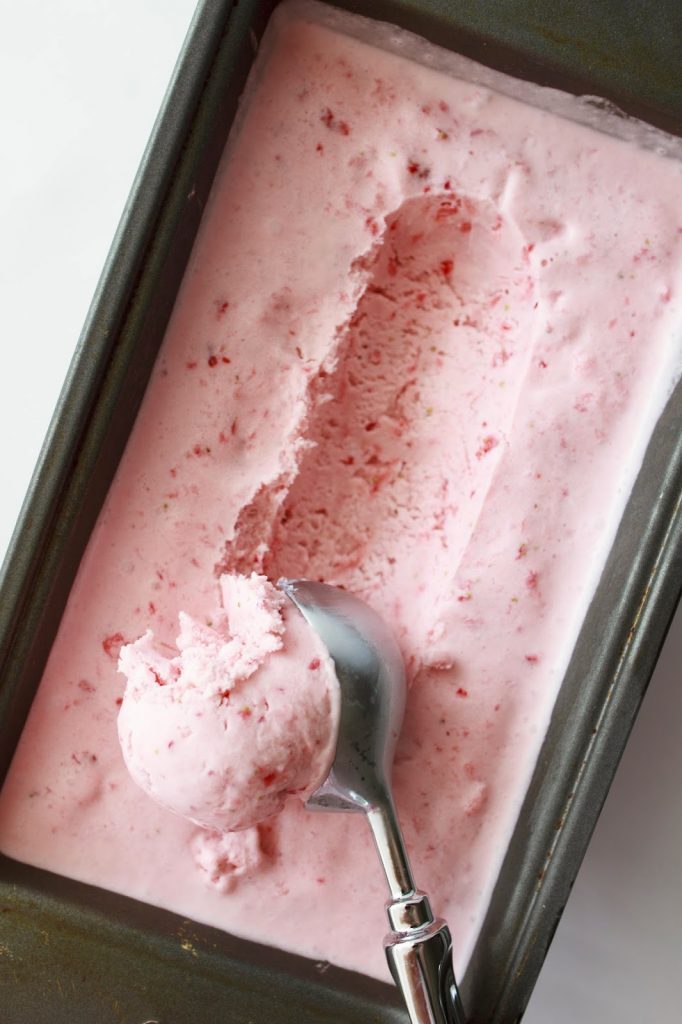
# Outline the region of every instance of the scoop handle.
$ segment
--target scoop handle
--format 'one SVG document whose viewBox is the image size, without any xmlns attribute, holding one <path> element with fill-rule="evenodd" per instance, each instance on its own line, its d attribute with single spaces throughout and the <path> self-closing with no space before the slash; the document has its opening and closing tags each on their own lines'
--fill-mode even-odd
<svg viewBox="0 0 682 1024">
<path fill-rule="evenodd" d="M 433 919 L 427 895 L 417 891 L 407 898 L 389 903 L 387 909 L 393 929 L 384 941 L 386 956 L 391 973 L 405 1000 L 411 1024 L 465 1024 L 465 1017 L 455 979 L 452 961 L 452 942 L 449 930 L 443 919 Z"/>
<path fill-rule="evenodd" d="M 386 907 L 392 930 L 383 942 L 391 975 L 403 996 L 412 1024 L 466 1024 L 463 1010 L 455 979 L 452 961 L 452 942 L 449 930 L 444 920 L 434 918 L 428 897 L 415 886 L 402 834 L 390 792 L 387 788 L 381 799 L 366 813 L 386 876 L 392 899 Z"/>
</svg>

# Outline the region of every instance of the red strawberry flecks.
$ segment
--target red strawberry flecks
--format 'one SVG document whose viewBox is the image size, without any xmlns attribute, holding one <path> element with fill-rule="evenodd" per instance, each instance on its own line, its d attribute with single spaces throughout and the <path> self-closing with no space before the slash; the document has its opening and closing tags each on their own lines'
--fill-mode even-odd
<svg viewBox="0 0 682 1024">
<path fill-rule="evenodd" d="M 309 664 L 308 668 L 312 671 L 319 669 L 321 663 L 319 658 L 313 658 Z"/>
<path fill-rule="evenodd" d="M 102 647 L 106 655 L 113 660 L 117 660 L 119 655 L 120 649 L 126 642 L 123 634 L 119 632 L 116 632 L 106 637 L 102 642 Z"/>
<path fill-rule="evenodd" d="M 444 199 L 440 202 L 435 215 L 436 222 L 440 223 L 458 215 L 462 206 L 461 200 L 455 196 Z"/>
<path fill-rule="evenodd" d="M 321 121 L 329 130 L 337 132 L 342 135 L 347 136 L 350 134 L 350 128 L 347 122 L 336 118 L 332 110 L 328 106 L 323 112 L 320 118 Z"/>
<path fill-rule="evenodd" d="M 210 446 L 204 445 L 198 443 L 193 446 L 191 453 L 187 453 L 190 458 L 192 454 L 197 457 L 205 456 L 210 455 L 211 451 Z"/>
<path fill-rule="evenodd" d="M 89 763 L 92 764 L 96 764 L 97 760 L 97 755 L 93 754 L 89 751 L 81 751 L 80 754 L 72 753 L 71 759 L 75 764 L 80 765 Z"/>
<path fill-rule="evenodd" d="M 423 180 L 427 179 L 431 173 L 430 168 L 424 166 L 415 160 L 410 160 L 407 165 L 407 169 L 409 174 Z"/>
<path fill-rule="evenodd" d="M 583 413 L 588 412 L 594 401 L 594 395 L 590 391 L 579 396 L 574 403 L 574 409 L 579 412 Z"/>
<path fill-rule="evenodd" d="M 503 365 L 512 357 L 512 353 L 503 348 L 496 352 L 493 356 L 491 363 L 492 367 L 497 367 Z"/>
<path fill-rule="evenodd" d="M 483 440 L 476 453 L 476 458 L 480 460 L 485 455 L 498 446 L 499 443 L 498 439 L 491 435 L 487 435 Z"/>
</svg>

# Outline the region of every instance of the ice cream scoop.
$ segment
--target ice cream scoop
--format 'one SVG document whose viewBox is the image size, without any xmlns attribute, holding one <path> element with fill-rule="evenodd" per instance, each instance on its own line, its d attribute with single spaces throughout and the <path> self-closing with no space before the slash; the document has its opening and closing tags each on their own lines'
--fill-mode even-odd
<svg viewBox="0 0 682 1024">
<path fill-rule="evenodd" d="M 336 811 L 360 811 L 366 813 L 392 896 L 386 907 L 391 929 L 384 943 L 388 964 L 394 979 L 404 997 L 412 1024 L 464 1024 L 465 1019 L 454 976 L 450 932 L 444 920 L 434 917 L 427 895 L 416 888 L 391 793 L 390 772 L 405 707 L 405 670 L 398 645 L 384 621 L 359 598 L 341 589 L 318 582 L 281 579 L 278 584 L 322 640 L 333 660 L 341 692 L 340 721 L 335 755 L 327 779 L 307 798 L 307 808 Z"/>
</svg>

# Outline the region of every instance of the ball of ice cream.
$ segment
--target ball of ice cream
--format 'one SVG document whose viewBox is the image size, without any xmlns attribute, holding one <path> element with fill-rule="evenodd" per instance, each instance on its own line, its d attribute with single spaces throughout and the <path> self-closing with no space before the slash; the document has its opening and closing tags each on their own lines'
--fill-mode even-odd
<svg viewBox="0 0 682 1024">
<path fill-rule="evenodd" d="M 133 779 L 158 803 L 203 827 L 227 832 L 246 828 L 280 811 L 288 794 L 296 794 L 304 799 L 325 780 L 334 755 L 338 725 L 340 694 L 333 663 L 321 640 L 283 595 L 264 576 L 224 575 L 220 581 L 222 607 L 208 626 L 181 612 L 176 656 L 167 657 L 150 632 L 121 650 L 119 668 L 128 680 L 118 720 L 118 732 L 125 763 Z"/>
</svg>

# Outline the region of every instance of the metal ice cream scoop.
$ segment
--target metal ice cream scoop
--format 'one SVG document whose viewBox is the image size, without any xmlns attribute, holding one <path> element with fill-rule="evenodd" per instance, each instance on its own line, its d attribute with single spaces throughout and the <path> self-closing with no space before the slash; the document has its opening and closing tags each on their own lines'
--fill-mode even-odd
<svg viewBox="0 0 682 1024">
<path fill-rule="evenodd" d="M 281 579 L 278 584 L 323 641 L 333 659 L 341 691 L 340 725 L 335 756 L 327 779 L 306 801 L 309 808 L 337 811 L 360 811 L 366 813 L 392 896 L 386 907 L 391 929 L 384 943 L 390 971 L 406 1002 L 412 1024 L 466 1024 L 453 972 L 450 932 L 444 920 L 434 918 L 427 895 L 415 887 L 390 788 L 390 774 L 395 747 L 404 714 L 406 684 L 403 661 L 395 639 L 382 619 L 357 597 L 335 587 L 311 581 Z"/>
</svg>

